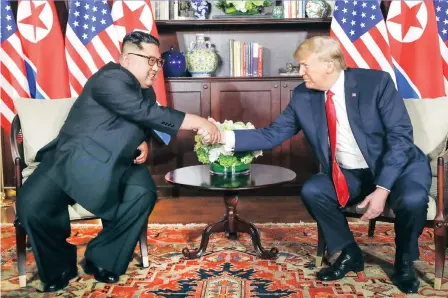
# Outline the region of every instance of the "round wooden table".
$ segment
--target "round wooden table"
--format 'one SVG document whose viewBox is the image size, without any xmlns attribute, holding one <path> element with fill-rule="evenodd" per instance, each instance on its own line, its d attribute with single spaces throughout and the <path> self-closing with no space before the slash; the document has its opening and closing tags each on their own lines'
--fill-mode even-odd
<svg viewBox="0 0 448 298">
<path fill-rule="evenodd" d="M 181 168 L 168 172 L 165 176 L 165 180 L 170 183 L 184 187 L 218 191 L 222 192 L 226 209 L 226 213 L 223 219 L 215 223 L 209 224 L 203 231 L 199 249 L 191 250 L 185 247 L 182 252 L 186 258 L 191 259 L 197 258 L 203 255 L 206 250 L 210 236 L 214 233 L 225 232 L 227 237 L 233 240 L 237 239 L 237 232 L 241 232 L 248 233 L 252 240 L 255 251 L 262 259 L 273 259 L 277 257 L 278 252 L 277 248 L 266 250 L 262 247 L 258 230 L 253 224 L 246 221 L 239 217 L 236 210 L 239 192 L 246 190 L 251 190 L 265 188 L 286 183 L 294 180 L 296 176 L 294 172 L 288 169 L 276 166 L 257 164 L 252 164 L 249 174 L 230 176 L 220 175 L 211 173 L 208 165 L 200 165 Z"/>
</svg>

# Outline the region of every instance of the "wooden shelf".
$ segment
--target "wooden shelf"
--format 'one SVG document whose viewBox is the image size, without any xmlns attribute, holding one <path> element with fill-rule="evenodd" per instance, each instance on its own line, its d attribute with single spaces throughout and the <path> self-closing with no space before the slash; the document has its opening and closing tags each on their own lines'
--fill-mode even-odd
<svg viewBox="0 0 448 298">
<path fill-rule="evenodd" d="M 195 77 L 171 77 L 165 78 L 165 81 L 170 82 L 175 82 L 196 81 L 246 81 L 244 82 L 253 81 L 277 81 L 298 80 L 302 80 L 302 77 L 298 76 L 264 76 L 260 77 L 201 77 L 203 78 Z"/>
<path fill-rule="evenodd" d="M 262 18 L 237 18 L 233 19 L 218 19 L 196 20 L 157 20 L 156 22 L 157 28 L 159 32 L 171 31 L 207 29 L 208 30 L 228 30 L 257 29 L 259 30 L 298 29 L 302 28 L 307 29 L 329 29 L 331 24 L 331 18 L 304 18 L 284 19 Z"/>
</svg>

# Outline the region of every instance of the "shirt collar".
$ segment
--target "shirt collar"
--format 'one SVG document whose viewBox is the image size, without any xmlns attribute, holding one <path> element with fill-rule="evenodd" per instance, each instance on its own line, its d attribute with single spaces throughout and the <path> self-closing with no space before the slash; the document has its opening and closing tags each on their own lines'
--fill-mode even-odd
<svg viewBox="0 0 448 298">
<path fill-rule="evenodd" d="M 329 89 L 334 93 L 332 94 L 342 94 L 340 93 L 344 91 L 344 80 L 345 76 L 344 71 L 341 71 L 339 76 L 337 80 L 333 86 Z"/>
</svg>

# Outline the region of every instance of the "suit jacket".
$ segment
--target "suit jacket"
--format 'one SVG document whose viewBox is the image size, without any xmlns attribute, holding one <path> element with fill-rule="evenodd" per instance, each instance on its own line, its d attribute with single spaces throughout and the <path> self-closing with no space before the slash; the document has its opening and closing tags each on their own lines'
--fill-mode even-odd
<svg viewBox="0 0 448 298">
<path fill-rule="evenodd" d="M 345 73 L 345 102 L 350 126 L 360 150 L 375 178 L 374 184 L 390 189 L 408 164 L 420 162 L 425 174 L 429 170 L 428 160 L 421 150 L 413 144 L 413 129 L 402 98 L 397 91 L 389 74 L 381 71 L 362 69 L 347 69 Z M 313 151 L 323 168 L 324 172 L 330 173 L 330 160 L 327 123 L 325 109 L 325 99 L 324 92 L 308 89 L 304 83 L 295 88 L 290 102 L 284 111 L 269 127 L 255 130 L 235 131 L 235 151 L 245 151 L 269 149 L 279 145 L 302 130 L 312 147 Z"/>
<path fill-rule="evenodd" d="M 102 68 L 88 80 L 81 94 L 72 107 L 58 137 L 39 151 L 36 156 L 36 161 L 41 161 L 40 167 L 46 167 L 48 176 L 55 182 L 73 199 L 94 214 L 106 219 L 113 219 L 116 209 L 121 199 L 120 192 L 120 180 L 127 169 L 133 165 L 133 161 L 136 156 L 138 146 L 149 137 L 152 128 L 172 135 L 176 134 L 182 123 L 185 116 L 183 112 L 160 106 L 156 103 L 155 94 L 152 88 L 148 89 L 142 89 L 140 84 L 133 74 L 116 63 L 109 63 Z M 155 191 L 155 185 L 147 185 L 148 189 Z"/>
</svg>

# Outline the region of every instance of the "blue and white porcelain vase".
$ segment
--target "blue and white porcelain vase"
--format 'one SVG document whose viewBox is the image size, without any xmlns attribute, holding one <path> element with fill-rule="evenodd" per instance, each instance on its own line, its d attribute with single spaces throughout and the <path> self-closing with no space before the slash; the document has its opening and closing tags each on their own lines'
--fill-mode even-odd
<svg viewBox="0 0 448 298">
<path fill-rule="evenodd" d="M 176 51 L 172 45 L 169 50 L 164 52 L 162 55 L 162 57 L 165 61 L 163 68 L 164 72 L 165 77 L 185 77 L 186 75 L 186 60 L 184 56 L 181 52 Z"/>
<path fill-rule="evenodd" d="M 204 34 L 196 34 L 196 40 L 191 42 L 187 53 L 186 54 L 187 69 L 191 73 L 192 77 L 211 77 L 215 71 L 217 67 L 218 63 L 218 56 L 215 51 L 212 47 L 210 42 L 205 40 Z"/>
<path fill-rule="evenodd" d="M 190 0 L 190 4 L 194 11 L 194 15 L 195 19 L 206 19 L 208 15 L 210 7 L 208 2 L 204 0 Z"/>
</svg>

